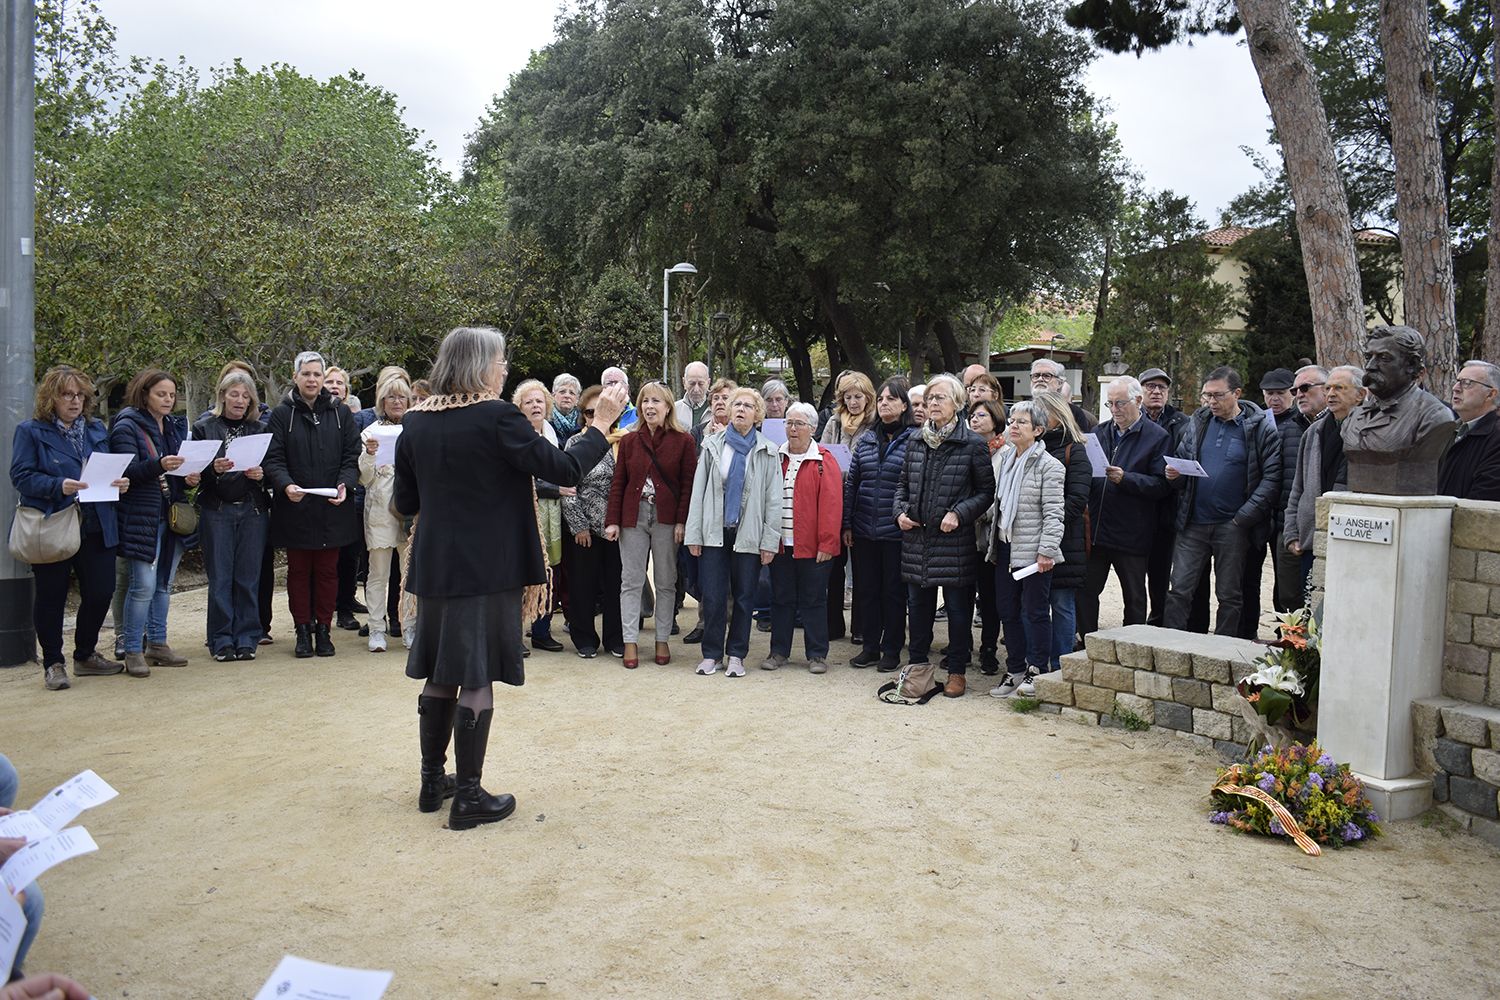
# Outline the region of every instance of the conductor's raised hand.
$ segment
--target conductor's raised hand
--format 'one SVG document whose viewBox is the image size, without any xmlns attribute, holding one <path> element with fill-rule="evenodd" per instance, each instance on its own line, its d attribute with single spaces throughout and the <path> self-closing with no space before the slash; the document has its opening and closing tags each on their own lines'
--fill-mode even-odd
<svg viewBox="0 0 1500 1000">
<path fill-rule="evenodd" d="M 594 403 L 594 416 L 589 425 L 606 434 L 609 429 L 625 410 L 628 400 L 625 388 L 616 383 L 605 388 L 596 399 Z"/>
</svg>

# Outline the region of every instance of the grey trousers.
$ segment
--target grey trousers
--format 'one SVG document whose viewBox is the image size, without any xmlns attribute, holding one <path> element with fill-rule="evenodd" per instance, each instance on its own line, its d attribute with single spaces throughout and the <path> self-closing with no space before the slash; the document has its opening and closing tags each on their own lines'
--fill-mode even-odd
<svg viewBox="0 0 1500 1000">
<path fill-rule="evenodd" d="M 653 578 L 655 583 L 655 613 L 653 617 L 656 642 L 669 642 L 676 599 L 678 546 L 674 539 L 675 525 L 657 523 L 655 504 L 643 500 L 640 504 L 636 526 L 620 528 L 621 590 L 620 599 L 623 643 L 638 643 L 641 611 L 641 592 L 646 579 L 647 557 L 651 557 Z"/>
<path fill-rule="evenodd" d="M 1164 618 L 1164 627 L 1181 630 L 1186 629 L 1194 594 L 1205 578 L 1212 558 L 1218 610 L 1215 630 L 1218 635 L 1238 635 L 1242 610 L 1242 576 L 1248 541 L 1247 533 L 1230 522 L 1212 525 L 1191 523 L 1178 531 Z"/>
</svg>

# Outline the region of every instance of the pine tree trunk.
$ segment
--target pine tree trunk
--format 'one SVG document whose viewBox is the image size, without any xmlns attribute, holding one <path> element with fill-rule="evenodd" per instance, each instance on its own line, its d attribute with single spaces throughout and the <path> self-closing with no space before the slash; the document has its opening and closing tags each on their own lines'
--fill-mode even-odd
<svg viewBox="0 0 1500 1000">
<path fill-rule="evenodd" d="M 1492 161 L 1491 188 L 1491 215 L 1488 238 L 1488 260 L 1486 290 L 1486 305 L 1483 332 L 1478 356 L 1484 360 L 1500 361 L 1500 114 L 1495 114 L 1495 154 Z M 1493 36 L 1492 52 L 1495 108 L 1500 109 L 1500 0 L 1493 0 L 1491 10 L 1491 24 Z"/>
<path fill-rule="evenodd" d="M 839 278 L 824 268 L 818 268 L 809 275 L 811 285 L 822 312 L 836 338 L 842 357 L 847 358 L 848 366 L 878 380 L 879 374 L 861 329 L 850 307 L 839 299 Z M 832 350 L 829 361 L 833 362 Z"/>
<path fill-rule="evenodd" d="M 1326 366 L 1360 362 L 1365 324 L 1357 260 L 1347 200 L 1317 82 L 1286 0 L 1235 0 L 1246 31 L 1251 54 L 1280 142 L 1296 213 L 1312 307 L 1314 334 L 1319 363 Z"/>
<path fill-rule="evenodd" d="M 1441 398 L 1449 394 L 1456 372 L 1458 343 L 1455 313 L 1453 264 L 1441 148 L 1438 131 L 1431 25 L 1426 0 L 1381 0 L 1381 44 L 1384 57 L 1395 163 L 1396 207 L 1404 274 L 1403 293 L 1405 321 L 1426 337 L 1427 370 L 1425 380 L 1426 387 Z"/>
</svg>

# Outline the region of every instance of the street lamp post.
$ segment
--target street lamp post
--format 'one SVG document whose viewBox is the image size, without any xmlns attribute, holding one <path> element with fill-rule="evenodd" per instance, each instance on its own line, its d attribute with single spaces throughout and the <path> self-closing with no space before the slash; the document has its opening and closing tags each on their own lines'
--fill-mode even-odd
<svg viewBox="0 0 1500 1000">
<path fill-rule="evenodd" d="M 662 333 L 663 338 L 662 379 L 663 384 L 670 385 L 669 378 L 669 283 L 671 274 L 697 274 L 697 269 L 693 264 L 686 262 L 680 262 L 672 267 L 664 270 L 663 282 Z"/>
</svg>

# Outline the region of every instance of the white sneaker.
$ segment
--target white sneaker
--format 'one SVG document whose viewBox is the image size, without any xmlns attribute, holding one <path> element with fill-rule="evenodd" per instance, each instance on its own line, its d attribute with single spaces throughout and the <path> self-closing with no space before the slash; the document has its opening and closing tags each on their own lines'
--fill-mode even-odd
<svg viewBox="0 0 1500 1000">
<path fill-rule="evenodd" d="M 711 675 L 717 672 L 719 666 L 718 661 L 708 658 L 704 658 L 697 666 L 695 672 L 700 675 Z"/>
<path fill-rule="evenodd" d="M 725 672 L 727 677 L 741 677 L 745 676 L 745 671 L 742 658 L 732 656 L 728 658 Z"/>
<path fill-rule="evenodd" d="M 1017 693 L 1022 684 L 1028 679 L 1025 673 L 1007 673 L 1001 683 L 990 690 L 990 696 L 998 698 L 1007 698 Z"/>
<path fill-rule="evenodd" d="M 368 640 L 368 651 L 374 653 L 387 651 L 387 638 L 385 632 L 381 629 L 371 628 Z"/>
<path fill-rule="evenodd" d="M 1021 697 L 1030 698 L 1035 697 L 1035 687 L 1034 682 L 1038 674 L 1033 668 L 1028 668 L 1027 673 L 1016 689 L 1016 694 Z"/>
</svg>

